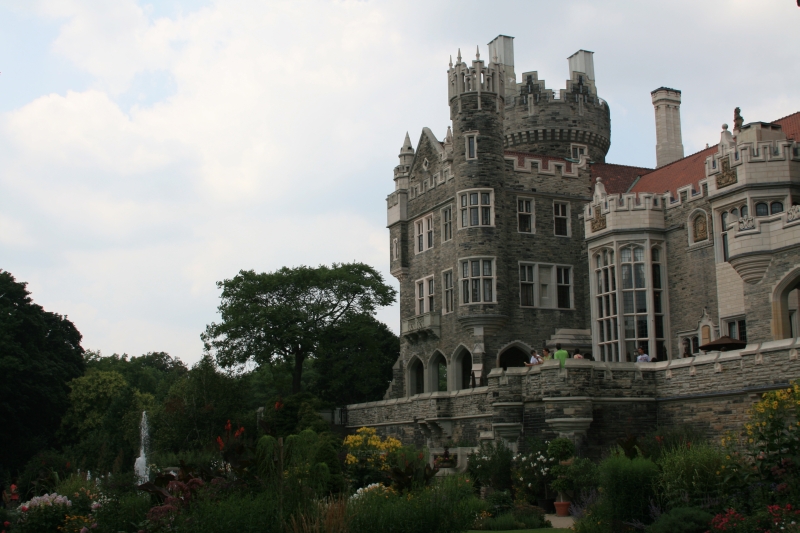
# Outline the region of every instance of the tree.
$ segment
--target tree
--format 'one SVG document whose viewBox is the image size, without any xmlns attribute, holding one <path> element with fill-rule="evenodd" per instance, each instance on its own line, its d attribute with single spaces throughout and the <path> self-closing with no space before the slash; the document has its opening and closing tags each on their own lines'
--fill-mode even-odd
<svg viewBox="0 0 800 533">
<path fill-rule="evenodd" d="M 85 366 L 80 333 L 67 317 L 47 311 L 32 301 L 25 283 L 17 282 L 10 273 L 0 270 L 0 422 L 5 438 L 0 440 L 0 455 L 3 467 L 13 471 L 17 470 L 40 449 L 51 444 L 67 406 L 68 382 L 83 374 Z"/>
<path fill-rule="evenodd" d="M 304 361 L 314 354 L 323 335 L 343 321 L 358 315 L 372 315 L 377 308 L 391 304 L 397 292 L 384 283 L 382 276 L 370 266 L 360 263 L 349 263 L 330 266 L 283 268 L 275 272 L 258 274 L 253 271 L 240 271 L 235 278 L 216 283 L 222 292 L 219 310 L 222 322 L 210 324 L 201 336 L 207 351 L 215 353 L 217 362 L 225 368 L 251 361 L 261 364 L 284 362 L 292 365 L 292 391 L 299 394 Z"/>
<path fill-rule="evenodd" d="M 357 316 L 342 322 L 339 327 L 333 328 L 326 333 L 321 340 L 313 365 L 317 371 L 315 390 L 321 399 L 339 406 L 377 400 L 381 399 L 392 378 L 392 367 L 399 356 L 400 346 L 399 338 L 384 324 L 369 316 Z"/>
</svg>

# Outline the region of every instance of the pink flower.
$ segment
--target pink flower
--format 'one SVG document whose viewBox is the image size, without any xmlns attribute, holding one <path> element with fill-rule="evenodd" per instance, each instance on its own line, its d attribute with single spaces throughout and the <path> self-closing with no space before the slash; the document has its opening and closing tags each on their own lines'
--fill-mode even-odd
<svg viewBox="0 0 800 533">
<path fill-rule="evenodd" d="M 87 527 L 83 527 L 80 531 L 80 533 L 89 533 L 89 531 Z"/>
<path fill-rule="evenodd" d="M 28 507 L 24 506 L 20 506 L 22 507 L 20 508 L 22 512 L 26 512 L 28 511 Z"/>
</svg>

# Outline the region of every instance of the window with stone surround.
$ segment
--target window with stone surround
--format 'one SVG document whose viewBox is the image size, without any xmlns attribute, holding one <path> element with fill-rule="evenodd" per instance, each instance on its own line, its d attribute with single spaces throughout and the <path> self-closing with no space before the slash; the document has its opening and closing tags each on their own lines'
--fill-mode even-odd
<svg viewBox="0 0 800 533">
<path fill-rule="evenodd" d="M 434 242 L 433 215 L 431 214 L 419 219 L 415 223 L 415 235 L 416 239 L 415 248 L 415 253 L 419 254 L 433 247 Z"/>
<path fill-rule="evenodd" d="M 519 266 L 520 284 L 520 306 L 527 307 L 562 309 L 573 309 L 573 292 L 572 267 L 567 265 L 542 264 L 521 262 Z"/>
<path fill-rule="evenodd" d="M 649 345 L 649 328 L 646 277 L 645 248 L 641 246 L 626 246 L 620 250 L 622 285 L 623 318 L 626 357 L 626 361 L 635 362 L 638 347 L 643 347 L 646 353 L 650 354 Z"/>
<path fill-rule="evenodd" d="M 453 270 L 451 269 L 443 272 L 442 277 L 442 283 L 444 299 L 443 304 L 443 314 L 451 313 L 454 309 L 454 283 Z"/>
<path fill-rule="evenodd" d="M 494 212 L 493 214 L 494 195 L 492 189 L 472 189 L 458 193 L 461 219 L 460 229 L 472 227 L 491 226 L 494 224 Z"/>
<path fill-rule="evenodd" d="M 534 233 L 534 215 L 533 210 L 534 202 L 532 198 L 518 197 L 517 199 L 518 215 L 518 232 L 531 234 Z"/>
<path fill-rule="evenodd" d="M 441 210 L 442 232 L 442 241 L 445 242 L 451 240 L 453 235 L 452 224 L 452 205 L 449 205 Z"/>
<path fill-rule="evenodd" d="M 727 336 L 733 339 L 737 339 L 747 343 L 746 319 L 742 318 L 738 318 L 726 320 L 726 332 Z"/>
<path fill-rule="evenodd" d="M 727 211 L 723 211 L 720 215 L 720 234 L 722 249 L 722 257 L 724 262 L 727 262 L 729 257 L 728 242 L 728 218 L 729 214 Z M 757 204 L 756 208 L 758 209 L 758 205 L 767 205 L 765 204 Z"/>
<path fill-rule="evenodd" d="M 569 203 L 563 202 L 554 202 L 554 234 L 557 236 L 570 236 L 569 211 Z"/>
<path fill-rule="evenodd" d="M 596 291 L 597 333 L 599 348 L 599 361 L 619 361 L 617 289 L 616 276 L 616 269 L 613 250 L 604 250 L 594 256 Z"/>
<path fill-rule="evenodd" d="M 394 238 L 392 242 L 392 259 L 396 261 L 399 257 L 399 246 L 398 239 Z"/>
<path fill-rule="evenodd" d="M 419 280 L 418 279 L 415 285 L 415 293 L 417 304 L 417 314 L 420 315 L 432 312 L 435 310 L 434 301 L 434 276 L 430 276 Z"/>
<path fill-rule="evenodd" d="M 460 260 L 460 268 L 462 288 L 461 289 L 461 304 L 495 303 L 495 270 L 493 258 L 469 258 Z"/>
<path fill-rule="evenodd" d="M 478 131 L 469 131 L 471 132 L 466 132 L 464 137 L 465 141 L 465 156 L 466 160 L 477 160 L 477 143 Z"/>
<path fill-rule="evenodd" d="M 651 249 L 651 275 L 653 306 L 654 324 L 655 354 L 659 360 L 666 360 L 668 357 L 665 342 L 664 291 L 663 272 L 661 264 L 661 250 L 658 246 Z M 653 353 L 648 352 L 653 359 Z"/>
</svg>

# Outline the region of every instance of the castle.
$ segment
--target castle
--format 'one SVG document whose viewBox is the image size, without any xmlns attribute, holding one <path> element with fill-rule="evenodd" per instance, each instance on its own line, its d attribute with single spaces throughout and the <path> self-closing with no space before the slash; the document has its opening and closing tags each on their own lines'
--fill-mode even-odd
<svg viewBox="0 0 800 533">
<path fill-rule="evenodd" d="M 515 448 L 529 436 L 568 436 L 591 454 L 628 433 L 641 433 L 660 425 L 693 424 L 712 435 L 736 428 L 759 393 L 800 377 L 797 289 L 800 279 L 800 112 L 775 121 L 744 124 L 737 107 L 732 130 L 723 124 L 719 143 L 684 158 L 680 121 L 681 91 L 662 87 L 651 92 L 657 122 L 656 170 L 604 162 L 611 143 L 610 108 L 597 92 L 592 52 L 580 50 L 568 58 L 570 76 L 564 90 L 549 90 L 535 72 L 515 73 L 513 38 L 501 35 L 488 44 L 489 64 L 478 55 L 468 65 L 459 54 L 446 73 L 452 127 L 441 142 L 425 127 L 415 149 L 407 134 L 394 173 L 395 190 L 387 198 L 391 272 L 400 282 L 401 353 L 384 401 L 348 406 L 348 426 L 373 426 L 404 441 L 438 447 L 450 442 L 502 439 Z M 558 344 L 593 357 L 526 367 L 531 349 Z M 747 342 L 746 349 L 703 352 L 699 347 L 724 336 Z M 657 359 L 652 363 L 635 363 L 639 346 Z"/>
</svg>

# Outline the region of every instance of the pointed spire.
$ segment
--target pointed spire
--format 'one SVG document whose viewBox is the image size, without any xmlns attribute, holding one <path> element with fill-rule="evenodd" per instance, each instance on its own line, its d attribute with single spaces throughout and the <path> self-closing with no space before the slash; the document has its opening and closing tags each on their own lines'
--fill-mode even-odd
<svg viewBox="0 0 800 533">
<path fill-rule="evenodd" d="M 413 148 L 410 139 L 408 132 L 407 132 L 405 136 L 405 139 L 403 145 L 401 149 L 401 152 L 413 152 Z"/>
<path fill-rule="evenodd" d="M 453 67 L 452 56 L 453 55 L 450 55 L 449 60 L 449 67 L 451 68 Z"/>
<path fill-rule="evenodd" d="M 461 64 L 460 63 L 462 62 L 462 58 L 460 48 L 458 48 L 457 60 L 457 63 Z"/>
<path fill-rule="evenodd" d="M 476 59 L 479 60 L 480 60 L 480 57 L 479 46 L 476 46 Z"/>
<path fill-rule="evenodd" d="M 444 142 L 445 145 L 449 145 L 452 144 L 452 131 L 450 126 L 448 126 L 447 131 Z"/>
</svg>

